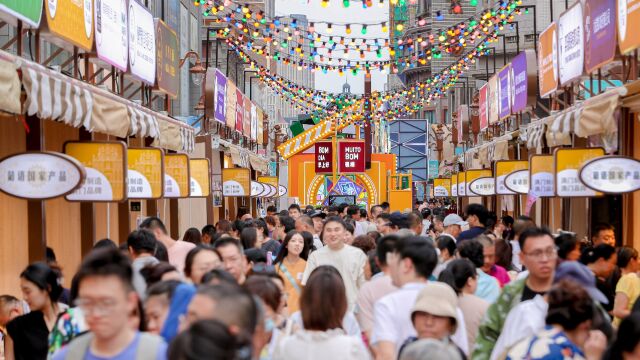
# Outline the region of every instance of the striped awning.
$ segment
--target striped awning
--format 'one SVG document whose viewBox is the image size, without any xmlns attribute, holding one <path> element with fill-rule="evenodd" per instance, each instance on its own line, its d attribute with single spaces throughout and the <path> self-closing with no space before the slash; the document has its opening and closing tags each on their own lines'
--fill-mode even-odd
<svg viewBox="0 0 640 360">
<path fill-rule="evenodd" d="M 0 60 L 0 112 L 11 114 L 21 114 L 21 103 L 20 99 L 21 91 L 21 84 L 17 73 L 15 64 L 4 60 Z"/>
<path fill-rule="evenodd" d="M 130 128 L 129 135 L 133 136 L 137 135 L 143 137 L 150 137 L 156 139 L 159 137 L 160 133 L 158 122 L 155 116 L 144 110 L 140 107 L 131 104 L 127 109 L 130 121 Z"/>
<path fill-rule="evenodd" d="M 192 153 L 194 149 L 195 143 L 195 132 L 193 128 L 181 127 L 180 132 L 181 130 L 182 147 L 182 151 L 189 153 Z"/>
<path fill-rule="evenodd" d="M 572 107 L 566 111 L 553 115 L 544 121 L 547 125 L 546 140 L 548 147 L 554 147 L 571 144 L 571 133 L 573 130 L 575 116 L 579 116 L 581 111 L 581 107 Z"/>
<path fill-rule="evenodd" d="M 536 149 L 537 154 L 542 150 L 543 142 L 543 136 L 544 138 L 546 123 L 542 120 L 530 123 L 524 132 L 526 139 L 527 149 Z"/>
</svg>

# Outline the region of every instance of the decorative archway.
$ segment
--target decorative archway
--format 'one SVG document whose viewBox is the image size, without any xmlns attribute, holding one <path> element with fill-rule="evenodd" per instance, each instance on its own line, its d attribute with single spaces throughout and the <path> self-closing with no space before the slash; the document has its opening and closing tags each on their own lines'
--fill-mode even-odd
<svg viewBox="0 0 640 360">
<path fill-rule="evenodd" d="M 316 175 L 312 180 L 308 190 L 305 195 L 305 204 L 317 205 L 316 196 L 321 187 L 324 183 L 325 177 L 330 175 Z M 371 178 L 366 174 L 355 174 L 356 178 L 361 181 L 369 197 L 369 207 L 373 204 L 377 204 L 378 200 L 378 193 L 376 188 Z"/>
</svg>

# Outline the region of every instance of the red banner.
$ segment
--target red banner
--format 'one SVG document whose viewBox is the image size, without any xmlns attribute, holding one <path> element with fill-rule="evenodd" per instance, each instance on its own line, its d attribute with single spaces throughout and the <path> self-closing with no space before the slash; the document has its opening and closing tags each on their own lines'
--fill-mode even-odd
<svg viewBox="0 0 640 360">
<path fill-rule="evenodd" d="M 315 145 L 315 170 L 316 174 L 321 173 L 333 173 L 333 153 L 332 142 L 317 142 Z"/>
<path fill-rule="evenodd" d="M 480 131 L 488 128 L 488 124 L 487 101 L 487 95 L 488 85 L 486 84 L 480 88 L 479 93 L 479 111 Z"/>
<path fill-rule="evenodd" d="M 363 173 L 366 171 L 365 152 L 365 141 L 341 141 L 338 145 L 338 158 L 339 164 L 338 171 L 341 173 Z"/>
</svg>

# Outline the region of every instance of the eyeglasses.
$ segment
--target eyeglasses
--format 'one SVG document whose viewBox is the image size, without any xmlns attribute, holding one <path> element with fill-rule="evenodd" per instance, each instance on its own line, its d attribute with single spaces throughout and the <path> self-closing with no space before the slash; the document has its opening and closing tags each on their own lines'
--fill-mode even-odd
<svg viewBox="0 0 640 360">
<path fill-rule="evenodd" d="M 536 250 L 528 253 L 524 253 L 524 255 L 528 256 L 536 260 L 542 260 L 545 255 L 547 259 L 555 259 L 557 256 L 558 247 L 549 247 L 549 248 Z"/>
<path fill-rule="evenodd" d="M 111 299 L 107 299 L 96 301 L 92 301 L 87 299 L 83 299 L 79 298 L 74 302 L 76 306 L 80 308 L 86 315 L 92 314 L 98 316 L 105 316 L 110 315 L 113 311 L 117 303 L 116 301 Z"/>
</svg>

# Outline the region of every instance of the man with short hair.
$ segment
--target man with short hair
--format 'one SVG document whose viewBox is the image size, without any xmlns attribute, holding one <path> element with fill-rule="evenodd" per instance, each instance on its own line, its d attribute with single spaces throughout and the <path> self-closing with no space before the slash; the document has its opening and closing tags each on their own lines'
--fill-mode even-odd
<svg viewBox="0 0 640 360">
<path fill-rule="evenodd" d="M 409 229 L 411 230 L 414 235 L 419 236 L 424 235 L 423 232 L 423 226 L 422 217 L 414 212 L 412 212 L 407 215 L 407 224 Z"/>
<path fill-rule="evenodd" d="M 271 236 L 281 241 L 283 241 L 286 236 L 290 231 L 295 230 L 296 226 L 296 221 L 294 218 L 284 215 L 286 216 L 279 216 L 278 219 L 279 220 L 274 231 L 277 234 Z"/>
<path fill-rule="evenodd" d="M 288 208 L 288 210 L 289 216 L 295 220 L 302 214 L 300 206 L 297 204 L 291 204 Z"/>
<path fill-rule="evenodd" d="M 322 246 L 322 242 L 319 236 L 315 231 L 314 224 L 313 220 L 307 215 L 301 215 L 295 222 L 295 230 L 299 232 L 305 231 L 311 233 L 313 236 L 313 243 L 316 249 L 320 249 Z"/>
<path fill-rule="evenodd" d="M 223 263 L 224 269 L 232 275 L 236 279 L 237 283 L 241 285 L 245 282 L 248 263 L 247 259 L 244 253 L 244 250 L 239 240 L 228 237 L 222 237 L 216 241 L 213 245 L 220 255 Z"/>
<path fill-rule="evenodd" d="M 461 234 L 461 227 L 466 224 L 461 217 L 456 214 L 449 214 L 444 218 L 442 223 L 443 227 L 443 232 L 442 230 L 441 236 L 446 236 L 451 238 L 455 241 L 457 241 L 457 237 Z"/>
<path fill-rule="evenodd" d="M 545 228 L 531 227 L 523 231 L 519 236 L 518 240 L 521 251 L 519 255 L 522 262 L 529 271 L 528 277 L 524 279 L 513 281 L 505 285 L 498 299 L 488 309 L 478 331 L 472 359 L 483 360 L 489 359 L 494 346 L 503 328 L 504 323 L 509 311 L 521 302 L 532 299 L 537 295 L 543 295 L 550 289 L 553 282 L 557 257 L 557 250 L 552 234 Z"/>
<path fill-rule="evenodd" d="M 272 205 L 271 205 L 266 208 L 267 216 L 275 216 L 277 214 L 277 210 L 276 206 Z"/>
<path fill-rule="evenodd" d="M 132 270 L 130 260 L 117 250 L 105 250 L 93 251 L 84 259 L 76 276 L 78 287 L 78 296 L 76 303 L 82 311 L 90 333 L 75 338 L 66 346 L 53 355 L 53 360 L 63 360 L 67 359 L 82 360 L 106 359 L 115 360 L 154 360 L 167 358 L 167 345 L 160 337 L 153 335 L 136 331 L 131 324 L 131 316 L 138 308 L 138 299 L 132 284 Z"/>
<path fill-rule="evenodd" d="M 462 232 L 457 238 L 458 242 L 472 239 L 484 233 L 485 229 L 486 222 L 488 218 L 489 214 L 487 210 L 483 205 L 479 204 L 469 204 L 467 207 L 465 212 L 466 216 L 466 220 L 470 227 L 469 229 Z"/>
<path fill-rule="evenodd" d="M 201 232 L 201 239 L 203 244 L 205 244 L 210 245 L 212 242 L 216 232 L 216 230 L 214 226 L 210 224 L 206 224 L 202 229 Z"/>
<path fill-rule="evenodd" d="M 160 262 L 153 255 L 156 249 L 157 240 L 155 238 L 149 231 L 143 230 L 135 230 L 128 235 L 127 242 L 127 246 L 133 260 L 132 266 L 133 272 L 133 286 L 142 301 L 146 300 L 146 292 L 147 286 L 146 281 L 140 272 L 145 266 L 154 265 Z"/>
<path fill-rule="evenodd" d="M 377 231 L 384 236 L 389 235 L 394 232 L 392 228 L 391 227 L 391 223 L 390 214 L 382 212 L 377 216 L 375 223 Z"/>
<path fill-rule="evenodd" d="M 185 262 L 186 256 L 190 250 L 194 248 L 195 244 L 183 241 L 176 241 L 169 236 L 166 228 L 162 221 L 157 217 L 149 217 L 142 222 L 138 228 L 149 231 L 154 235 L 156 239 L 166 247 L 169 259 L 169 263 L 173 265 L 181 273 L 183 273 L 185 266 Z"/>
<path fill-rule="evenodd" d="M 616 245 L 615 231 L 614 227 L 610 224 L 606 223 L 598 223 L 593 229 L 591 238 L 592 244 L 594 247 L 602 244 L 606 244 L 615 247 Z"/>
<path fill-rule="evenodd" d="M 370 209 L 369 218 L 370 222 L 375 223 L 376 219 L 377 219 L 378 215 L 382 213 L 382 207 L 379 205 L 373 205 Z"/>
<path fill-rule="evenodd" d="M 390 205 L 389 203 L 385 201 L 386 202 L 382 202 L 380 205 L 383 212 L 390 213 Z"/>
</svg>

